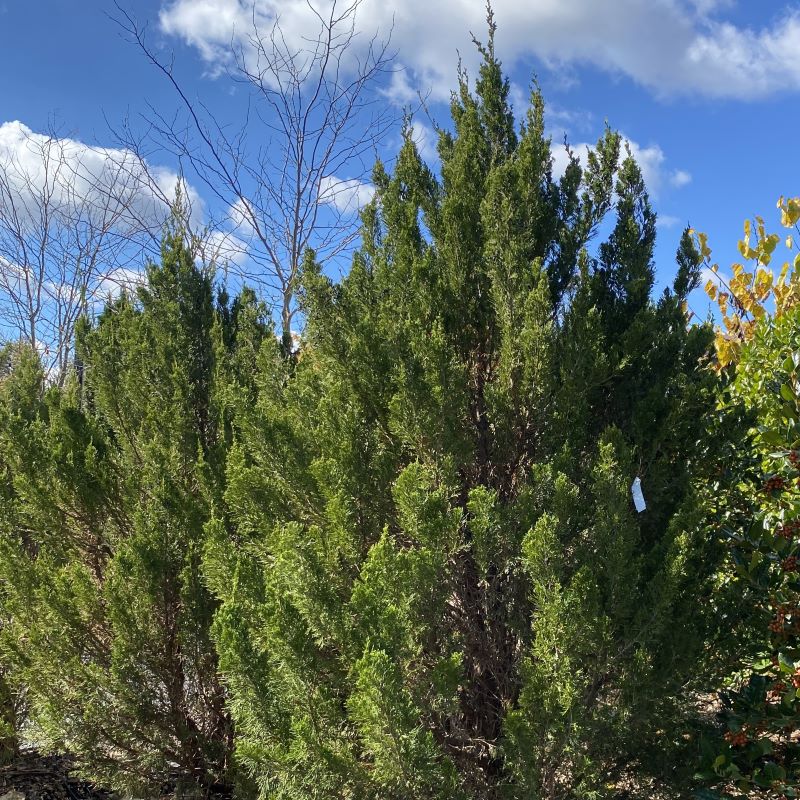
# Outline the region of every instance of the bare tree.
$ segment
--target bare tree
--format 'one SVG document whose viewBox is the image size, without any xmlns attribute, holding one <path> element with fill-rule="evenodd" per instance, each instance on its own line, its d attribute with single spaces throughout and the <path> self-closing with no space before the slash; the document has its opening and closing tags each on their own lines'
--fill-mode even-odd
<svg viewBox="0 0 800 800">
<path fill-rule="evenodd" d="M 136 280 L 145 254 L 157 248 L 160 231 L 169 210 L 166 185 L 162 194 L 152 192 L 143 178 L 140 162 L 134 154 L 91 147 L 51 131 L 45 134 L 35 133 L 17 123 L 14 146 L 0 149 L 0 338 L 25 340 L 39 352 L 51 380 L 61 384 L 70 367 L 75 321 L 104 298 Z"/>
<path fill-rule="evenodd" d="M 147 42 L 146 27 L 141 26 L 119 5 L 117 22 L 173 87 L 183 111 L 171 117 L 150 107 L 145 134 L 134 134 L 128 122 L 120 134 L 126 148 L 145 156 L 143 149 L 156 143 L 176 156 L 187 174 L 197 178 L 226 211 L 227 220 L 216 220 L 217 231 L 227 228 L 227 246 L 248 251 L 243 276 L 265 290 L 277 310 L 284 342 L 288 345 L 297 308 L 294 299 L 298 273 L 305 251 L 311 247 L 322 262 L 345 252 L 357 234 L 358 211 L 370 194 L 368 177 L 377 147 L 398 117 L 379 90 L 382 76 L 392 68 L 387 39 L 363 38 L 356 28 L 357 12 L 363 0 L 331 1 L 322 7 L 307 3 L 311 30 L 289 34 L 277 15 L 266 19 L 253 5 L 249 30 L 232 32 L 226 67 L 228 76 L 247 89 L 247 104 L 241 119 L 233 127 L 220 123 L 202 102 L 191 98 L 177 76 L 172 59 L 163 60 Z"/>
</svg>

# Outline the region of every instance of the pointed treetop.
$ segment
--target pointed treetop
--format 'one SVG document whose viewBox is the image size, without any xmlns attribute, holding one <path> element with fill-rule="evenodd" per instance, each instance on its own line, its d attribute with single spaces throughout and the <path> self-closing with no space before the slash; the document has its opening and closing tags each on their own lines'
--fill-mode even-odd
<svg viewBox="0 0 800 800">
<path fill-rule="evenodd" d="M 493 161 L 501 160 L 515 149 L 517 143 L 513 112 L 509 103 L 510 84 L 503 74 L 501 61 L 497 57 L 495 51 L 495 38 L 497 27 L 491 5 L 487 3 L 487 16 L 488 40 L 486 46 L 473 35 L 472 39 L 483 58 L 479 71 L 476 88 L 482 120 L 489 139 Z"/>
</svg>

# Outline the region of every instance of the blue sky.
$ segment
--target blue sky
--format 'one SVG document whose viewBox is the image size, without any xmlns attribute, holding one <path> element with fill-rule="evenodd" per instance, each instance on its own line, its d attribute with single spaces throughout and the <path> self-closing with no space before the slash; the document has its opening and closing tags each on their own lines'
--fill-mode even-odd
<svg viewBox="0 0 800 800">
<path fill-rule="evenodd" d="M 777 196 L 798 193 L 800 178 L 794 147 L 800 115 L 800 6 L 775 0 L 757 3 L 710 0 L 497 0 L 494 11 L 499 28 L 497 45 L 520 99 L 534 72 L 542 85 L 556 142 L 566 133 L 573 144 L 595 141 L 606 121 L 630 139 L 643 164 L 660 218 L 657 260 L 659 279 L 669 279 L 679 232 L 685 222 L 708 232 L 717 257 L 724 266 L 734 260 L 743 217 L 761 213 L 775 229 Z M 107 15 L 115 11 L 109 0 L 0 0 L 0 124 L 16 120 L 39 132 L 53 119 L 62 133 L 93 145 L 115 146 L 107 121 L 115 126 L 127 113 L 134 119 L 150 105 L 168 112 L 177 104 L 172 90 Z M 392 39 L 399 67 L 388 95 L 401 105 L 418 88 L 429 94 L 429 110 L 438 121 L 447 122 L 446 96 L 454 81 L 457 48 L 469 69 L 475 62 L 468 31 L 483 34 L 483 4 L 478 0 L 408 0 L 392 3 L 364 0 L 359 19 L 365 30 L 387 30 L 394 18 Z M 240 0 L 128 0 L 127 6 L 139 21 L 149 21 L 149 42 L 165 57 L 174 51 L 176 68 L 190 94 L 202 97 L 215 114 L 235 120 L 241 96 L 219 72 L 225 46 L 251 4 Z M 290 26 L 302 31 L 303 19 L 297 0 L 257 0 L 265 18 L 279 8 Z M 701 313 L 708 306 L 700 296 L 692 304 Z"/>
</svg>

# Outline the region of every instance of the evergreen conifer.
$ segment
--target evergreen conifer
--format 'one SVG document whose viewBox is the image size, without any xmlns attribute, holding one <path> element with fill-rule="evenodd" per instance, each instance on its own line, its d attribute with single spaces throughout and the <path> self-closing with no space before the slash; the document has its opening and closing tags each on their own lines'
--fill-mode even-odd
<svg viewBox="0 0 800 800">
<path fill-rule="evenodd" d="M 215 299 L 211 270 L 197 265 L 185 232 L 175 221 L 163 240 L 161 263 L 148 266 L 146 285 L 109 303 L 94 324 L 81 323 L 77 348 L 80 365 L 64 390 L 49 385 L 34 353 L 24 351 L 0 386 L 0 447 L 4 494 L 0 518 L 0 568 L 5 616 L 1 642 L 15 684 L 25 695 L 33 739 L 45 751 L 69 751 L 83 774 L 108 787 L 142 796 L 173 789 L 180 794 L 206 792 L 229 784 L 232 730 L 209 628 L 216 604 L 199 571 L 206 523 L 223 492 L 226 454 L 231 437 L 230 403 L 224 391 L 268 330 L 251 292 L 230 304 L 225 296 Z"/>
<path fill-rule="evenodd" d="M 572 156 L 563 177 L 554 178 L 541 94 L 535 89 L 522 127 L 516 127 L 491 29 L 474 91 L 462 73 L 452 104 L 453 132 L 439 133 L 440 176 L 424 164 L 408 132 L 391 175 L 379 162 L 374 171 L 376 196 L 364 213 L 363 244 L 341 283 L 329 281 L 308 254 L 300 287 L 307 324 L 298 357 L 283 361 L 271 346 L 261 352 L 254 391 L 238 408 L 223 500 L 209 525 L 203 571 L 221 604 L 213 629 L 237 733 L 237 753 L 266 800 L 310 798 L 528 798 L 597 797 L 660 729 L 695 675 L 702 645 L 709 562 L 692 506 L 693 447 L 701 435 L 713 377 L 697 367 L 711 342 L 708 329 L 688 329 L 683 303 L 699 279 L 700 258 L 686 232 L 681 242 L 675 286 L 653 301 L 655 219 L 639 169 L 616 133 L 607 130 L 583 166 Z M 639 515 L 631 502 L 631 483 L 640 476 L 648 507 Z M 596 249 L 591 244 L 604 222 L 611 233 Z"/>
</svg>

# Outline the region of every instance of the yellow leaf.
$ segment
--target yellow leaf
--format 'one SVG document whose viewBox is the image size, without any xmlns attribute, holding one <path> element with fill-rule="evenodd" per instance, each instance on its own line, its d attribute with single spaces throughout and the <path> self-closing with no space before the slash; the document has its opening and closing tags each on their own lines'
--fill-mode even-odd
<svg viewBox="0 0 800 800">
<path fill-rule="evenodd" d="M 762 247 L 770 253 L 774 252 L 775 249 L 780 241 L 780 237 L 776 234 L 771 234 L 763 240 Z"/>
<path fill-rule="evenodd" d="M 763 299 L 769 292 L 772 287 L 774 276 L 770 270 L 763 269 L 759 269 L 757 273 L 754 288 L 757 295 Z"/>
<path fill-rule="evenodd" d="M 800 197 L 795 197 L 783 202 L 780 207 L 782 212 L 781 217 L 781 224 L 785 227 L 793 227 L 800 219 Z"/>
<path fill-rule="evenodd" d="M 717 293 L 717 287 L 712 280 L 708 280 L 704 288 L 705 292 L 709 296 L 711 300 L 715 300 Z"/>
<path fill-rule="evenodd" d="M 750 247 L 746 238 L 745 240 L 739 241 L 737 244 L 738 249 L 743 258 L 750 260 L 758 257 L 758 251 Z"/>
<path fill-rule="evenodd" d="M 706 234 L 702 232 L 698 232 L 696 236 L 700 252 L 703 258 L 706 259 L 710 257 L 711 251 L 707 243 L 708 238 Z"/>
<path fill-rule="evenodd" d="M 736 356 L 736 348 L 734 343 L 719 336 L 715 342 L 717 354 L 720 367 L 725 367 L 734 361 Z"/>
</svg>

